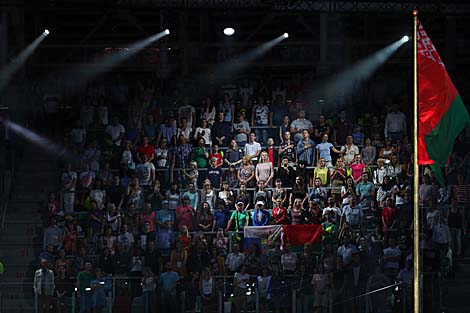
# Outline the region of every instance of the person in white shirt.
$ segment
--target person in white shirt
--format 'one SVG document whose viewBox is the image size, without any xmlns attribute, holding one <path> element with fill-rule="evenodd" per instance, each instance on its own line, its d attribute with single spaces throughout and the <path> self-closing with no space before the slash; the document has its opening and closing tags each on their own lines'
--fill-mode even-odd
<svg viewBox="0 0 470 313">
<path fill-rule="evenodd" d="M 306 116 L 305 111 L 306 110 L 300 110 L 298 114 L 298 118 L 291 122 L 290 128 L 290 132 L 293 136 L 294 140 L 297 142 L 301 140 L 302 140 L 302 131 L 306 129 L 310 132 L 308 133 L 314 133 L 313 123 L 304 117 Z"/>
<path fill-rule="evenodd" d="M 390 138 L 394 141 L 402 140 L 403 136 L 406 135 L 406 117 L 404 113 L 400 112 L 397 104 L 393 104 L 391 111 L 387 115 L 385 123 L 385 127 L 384 132 L 385 138 Z"/>
<path fill-rule="evenodd" d="M 396 239 L 394 237 L 390 237 L 388 242 L 389 244 L 387 248 L 383 249 L 383 253 L 384 269 L 386 272 L 396 277 L 397 274 L 399 269 L 399 264 L 401 257 L 401 251 L 398 246 L 397 243 Z"/>
<path fill-rule="evenodd" d="M 241 266 L 240 271 L 235 273 L 233 282 L 234 288 L 234 301 L 237 313 L 242 312 L 240 311 L 246 312 L 247 300 L 246 292 L 247 286 L 249 282 L 249 275 L 246 271 L 246 266 Z"/>
<path fill-rule="evenodd" d="M 355 197 L 350 197 L 350 203 L 344 206 L 343 209 L 342 216 L 342 220 L 343 220 L 341 224 L 343 225 L 345 221 L 349 224 L 351 228 L 359 228 L 359 227 L 362 222 L 364 213 L 363 215 L 362 207 L 358 205 L 357 206 L 357 201 Z"/>
<path fill-rule="evenodd" d="M 335 201 L 333 197 L 329 197 L 328 200 L 328 206 L 323 209 L 322 215 L 322 219 L 325 220 L 325 216 L 329 211 L 331 216 L 334 223 L 338 224 L 341 220 L 342 214 L 341 210 L 337 207 Z"/>
<path fill-rule="evenodd" d="M 122 138 L 123 138 L 125 131 L 125 129 L 123 125 L 119 123 L 119 120 L 117 116 L 113 117 L 113 122 L 106 127 L 105 132 L 108 136 L 109 135 L 112 142 L 114 146 L 119 147 L 121 147 Z"/>
<path fill-rule="evenodd" d="M 185 97 L 184 101 L 184 105 L 179 107 L 177 112 L 178 116 L 178 120 L 180 120 L 180 122 L 182 118 L 186 118 L 187 122 L 189 128 L 194 128 L 196 119 L 196 113 L 195 108 L 191 105 L 189 103 L 189 99 Z"/>
<path fill-rule="evenodd" d="M 250 132 L 249 142 L 245 145 L 244 150 L 244 154 L 250 157 L 250 159 L 254 162 L 256 162 L 260 153 L 261 153 L 261 147 L 260 143 L 256 142 L 256 136 L 254 132 L 252 132 L 251 134 Z"/>
<path fill-rule="evenodd" d="M 342 255 L 343 265 L 347 267 L 348 266 L 352 263 L 353 259 L 353 255 L 359 252 L 359 251 L 356 246 L 351 244 L 350 241 L 350 237 L 346 235 L 346 236 L 343 237 L 343 245 L 339 246 L 337 250 L 338 255 Z"/>
<path fill-rule="evenodd" d="M 359 149 L 353 142 L 353 137 L 349 134 L 346 138 L 346 143 L 345 145 L 341 147 L 341 152 L 343 155 L 343 160 L 346 166 L 353 162 L 356 155 L 360 154 Z"/>
</svg>

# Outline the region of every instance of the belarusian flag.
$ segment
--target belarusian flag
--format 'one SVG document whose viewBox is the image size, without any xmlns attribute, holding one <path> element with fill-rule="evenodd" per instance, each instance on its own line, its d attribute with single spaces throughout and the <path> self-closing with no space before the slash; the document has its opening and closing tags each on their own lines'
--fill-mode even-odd
<svg viewBox="0 0 470 313">
<path fill-rule="evenodd" d="M 469 116 L 460 96 L 453 83 L 439 55 L 430 39 L 420 23 L 416 37 L 417 42 L 418 92 L 418 121 L 419 125 L 418 140 L 418 164 L 434 164 L 433 168 L 442 167 L 447 162 L 452 152 L 456 138 L 470 120 Z M 442 174 L 439 169 L 436 173 L 437 176 L 443 183 Z"/>
</svg>

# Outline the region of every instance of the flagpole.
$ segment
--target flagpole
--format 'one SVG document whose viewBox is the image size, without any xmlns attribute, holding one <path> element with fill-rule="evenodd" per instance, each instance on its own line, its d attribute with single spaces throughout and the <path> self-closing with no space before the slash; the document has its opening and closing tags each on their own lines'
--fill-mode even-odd
<svg viewBox="0 0 470 313">
<path fill-rule="evenodd" d="M 413 138 L 414 148 L 413 161 L 414 185 L 413 189 L 414 215 L 413 231 L 414 245 L 414 258 L 413 256 L 414 264 L 414 279 L 413 283 L 414 299 L 414 313 L 420 313 L 421 303 L 421 274 L 420 237 L 420 226 L 419 203 L 418 193 L 419 183 L 418 147 L 418 96 L 417 49 L 418 12 L 416 9 L 413 13 L 414 22 L 413 49 L 414 60 L 413 65 L 414 86 L 413 95 L 414 113 L 413 124 L 414 134 Z"/>
</svg>

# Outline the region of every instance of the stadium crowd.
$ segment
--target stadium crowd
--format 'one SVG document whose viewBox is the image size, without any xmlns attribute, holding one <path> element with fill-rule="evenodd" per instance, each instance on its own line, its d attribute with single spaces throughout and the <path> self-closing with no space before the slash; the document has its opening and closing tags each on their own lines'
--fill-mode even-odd
<svg viewBox="0 0 470 313">
<path fill-rule="evenodd" d="M 412 230 L 413 213 L 412 190 L 412 150 L 407 119 L 396 101 L 380 112 L 349 117 L 346 110 L 313 116 L 304 102 L 287 98 L 285 90 L 257 92 L 262 96 L 254 97 L 244 87 L 233 93 L 226 93 L 214 104 L 215 98 L 207 97 L 196 107 L 187 98 L 170 110 L 163 111 L 153 103 L 155 87 L 147 86 L 141 90 L 140 105 L 132 106 L 125 118 L 113 113 L 106 91 L 83 100 L 75 125 L 68 130 L 66 143 L 78 158 L 64 162 L 60 190 L 50 193 L 45 213 L 44 250 L 39 256 L 43 270 L 49 269 L 55 277 L 55 288 L 49 296 L 55 297 L 56 309 L 66 311 L 66 299 L 76 290 L 80 312 L 100 312 L 106 308 L 109 295 L 114 294 L 113 312 L 128 312 L 140 304 L 143 312 L 180 312 L 183 306 L 189 312 L 217 312 L 220 290 L 223 302 L 232 304 L 234 312 L 245 311 L 254 307 L 253 295 L 259 298 L 259 309 L 264 312 L 285 312 L 292 309 L 294 293 L 297 312 L 365 312 L 401 312 L 401 303 L 411 306 L 412 264 Z M 425 229 L 422 240 L 425 272 L 440 272 L 452 253 L 454 259 L 462 255 L 462 236 L 466 223 L 465 210 L 452 200 L 452 190 L 440 188 L 433 173 L 426 168 L 418 193 L 423 210 Z M 244 226 L 319 224 L 323 232 L 321 242 L 306 243 L 300 250 L 280 240 L 263 249 L 258 245 L 245 247 L 243 237 Z M 455 155 L 446 172 L 449 185 L 464 184 L 470 177 L 462 168 L 470 169 L 468 156 L 457 142 Z M 393 286 L 363 297 L 368 292 L 389 286 Z M 109 282 L 114 280 L 114 291 Z"/>
</svg>

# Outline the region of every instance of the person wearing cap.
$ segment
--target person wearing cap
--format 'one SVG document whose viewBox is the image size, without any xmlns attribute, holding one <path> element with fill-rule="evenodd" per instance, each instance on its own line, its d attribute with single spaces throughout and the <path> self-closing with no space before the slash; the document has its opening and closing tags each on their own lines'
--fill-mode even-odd
<svg viewBox="0 0 470 313">
<path fill-rule="evenodd" d="M 233 224 L 235 225 L 235 231 L 242 231 L 245 226 L 249 225 L 249 218 L 250 220 L 249 213 L 244 209 L 246 208 L 244 202 L 240 201 L 236 203 L 236 210 L 232 212 L 230 219 L 226 228 L 226 232 L 227 230 L 228 232 Z"/>
<path fill-rule="evenodd" d="M 254 209 L 252 219 L 253 222 L 253 226 L 264 226 L 268 225 L 270 220 L 270 216 L 269 212 L 265 209 L 265 203 L 262 201 L 257 201 L 255 207 L 255 211 Z"/>
</svg>

